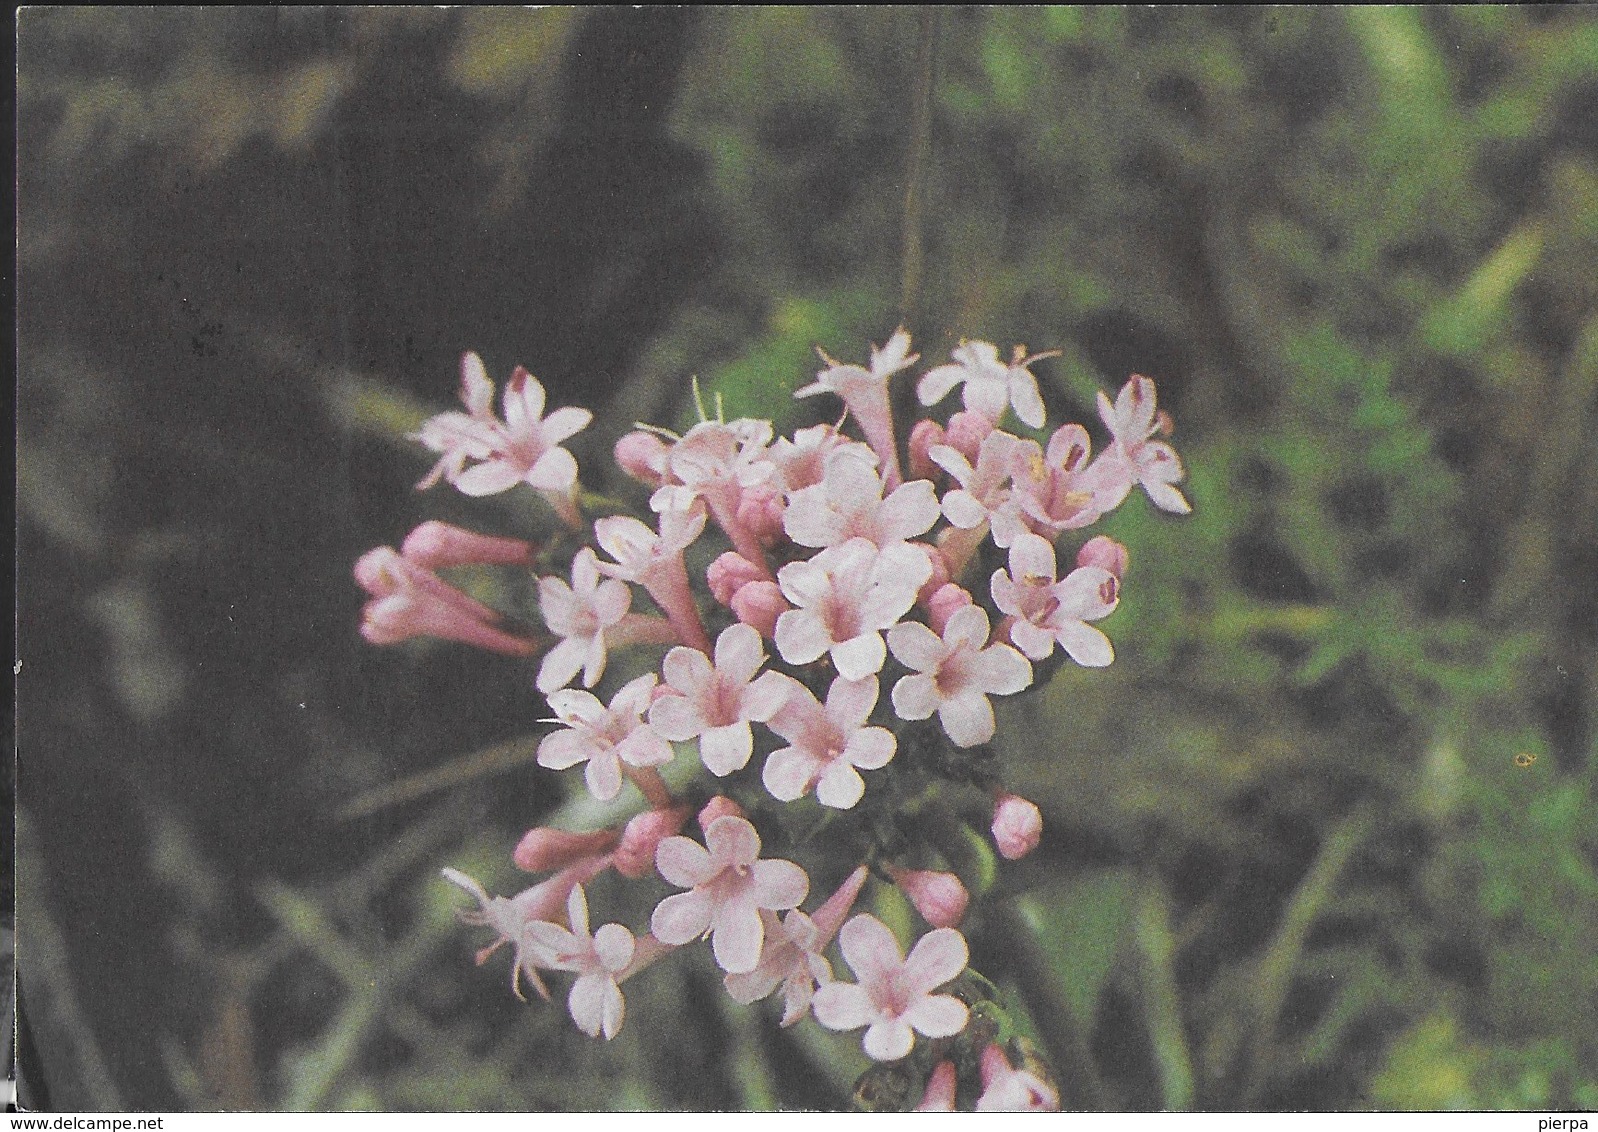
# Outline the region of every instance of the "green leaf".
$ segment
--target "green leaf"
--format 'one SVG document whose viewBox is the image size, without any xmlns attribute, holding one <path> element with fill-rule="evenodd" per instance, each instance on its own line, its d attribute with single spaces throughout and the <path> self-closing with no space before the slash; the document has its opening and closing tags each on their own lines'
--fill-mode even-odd
<svg viewBox="0 0 1598 1132">
<path fill-rule="evenodd" d="M 1018 913 L 1048 959 L 1051 968 L 1073 1014 L 1085 1030 L 1091 1028 L 1098 1001 L 1125 938 L 1136 905 L 1133 878 L 1121 871 L 1100 871 L 1062 885 L 1046 894 L 1031 894 L 1018 900 Z"/>
</svg>

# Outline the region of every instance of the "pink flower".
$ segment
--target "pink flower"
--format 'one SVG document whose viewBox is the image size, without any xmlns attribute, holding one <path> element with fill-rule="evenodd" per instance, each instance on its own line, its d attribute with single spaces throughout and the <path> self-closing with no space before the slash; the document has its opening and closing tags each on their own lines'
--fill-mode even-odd
<svg viewBox="0 0 1598 1132">
<path fill-rule="evenodd" d="M 1052 1085 L 1033 1073 L 1012 1067 L 1003 1050 L 997 1045 L 989 1045 L 983 1052 L 981 1060 L 981 1074 L 984 1090 L 976 1105 L 976 1112 L 1011 1112 L 1024 1111 L 1057 1112 L 1061 1108 L 1058 1093 Z"/>
<path fill-rule="evenodd" d="M 896 712 L 903 719 L 926 719 L 936 711 L 944 729 L 956 746 L 969 747 L 989 741 L 995 732 L 995 720 L 988 696 L 1014 694 L 1031 684 L 1031 664 L 1017 652 L 1004 644 L 985 647 L 989 633 L 988 615 L 978 605 L 957 609 L 950 617 L 941 639 L 927 627 L 913 622 L 899 624 L 889 632 L 888 643 L 895 657 L 916 673 L 899 679 L 891 695 Z"/>
<path fill-rule="evenodd" d="M 895 544 L 880 550 L 868 540 L 861 537 L 823 551 L 810 560 L 790 563 L 779 570 L 778 581 L 784 596 L 797 607 L 777 618 L 775 641 L 784 660 L 791 664 L 806 664 L 829 652 L 839 674 L 849 679 L 861 679 L 879 672 L 886 655 L 880 632 L 897 623 L 913 606 L 918 590 L 932 572 L 927 554 L 909 544 Z"/>
<path fill-rule="evenodd" d="M 594 521 L 595 538 L 615 563 L 598 562 L 597 570 L 611 577 L 641 585 L 663 611 L 681 643 L 707 652 L 710 646 L 691 590 L 684 559 L 684 550 L 698 538 L 706 524 L 705 508 L 696 505 L 692 510 L 664 512 L 658 518 L 659 534 L 630 516 L 611 516 Z"/>
<path fill-rule="evenodd" d="M 822 482 L 791 494 L 783 526 L 790 538 L 801 546 L 817 548 L 834 547 L 854 538 L 864 538 L 880 548 L 903 543 L 929 530 L 939 518 L 940 507 L 931 482 L 919 479 L 900 485 L 884 499 L 884 484 L 870 466 L 846 456 L 835 456 L 828 462 Z"/>
<path fill-rule="evenodd" d="M 946 629 L 949 618 L 959 609 L 970 606 L 974 603 L 970 593 L 956 584 L 948 583 L 939 588 L 924 604 L 928 617 L 929 624 L 934 633 L 941 635 Z"/>
<path fill-rule="evenodd" d="M 640 879 L 653 872 L 656 852 L 661 841 L 680 832 L 692 811 L 686 804 L 647 810 L 635 815 L 624 827 L 620 843 L 614 853 L 613 863 L 617 872 L 630 879 Z"/>
<path fill-rule="evenodd" d="M 937 1065 L 927 1083 L 923 1097 L 913 1111 L 918 1112 L 955 1112 L 957 1073 L 953 1061 L 943 1060 Z"/>
<path fill-rule="evenodd" d="M 994 422 L 982 413 L 964 410 L 951 415 L 945 429 L 945 443 L 959 452 L 969 461 L 977 461 L 981 443 L 996 430 Z"/>
<path fill-rule="evenodd" d="M 833 981 L 832 967 L 822 954 L 835 935 L 867 879 L 868 871 L 863 865 L 855 870 L 837 891 L 811 916 L 793 909 L 780 922 L 773 912 L 762 912 L 766 933 L 759 964 L 751 972 L 727 974 L 723 983 L 734 1000 L 746 1005 L 765 998 L 780 986 L 784 990 L 785 1010 L 780 1024 L 785 1027 L 795 1024 L 808 1012 L 817 984 Z"/>
<path fill-rule="evenodd" d="M 607 657 L 607 631 L 613 631 L 627 615 L 632 596 L 626 584 L 613 578 L 601 582 L 597 559 L 591 548 L 583 547 L 572 560 L 572 584 L 553 576 L 539 578 L 540 608 L 547 626 L 564 639 L 552 648 L 543 661 L 536 683 L 538 690 L 546 694 L 566 685 L 582 670 L 585 687 L 593 687 L 604 673 Z"/>
<path fill-rule="evenodd" d="M 705 834 L 706 847 L 682 836 L 663 839 L 657 852 L 656 868 L 671 885 L 691 890 L 668 897 L 657 906 L 652 917 L 652 933 L 665 944 L 682 945 L 709 932 L 716 961 L 727 973 L 751 972 L 758 964 L 766 931 L 759 911 L 778 911 L 796 907 L 808 891 L 808 879 L 803 869 L 788 860 L 759 860 L 760 839 L 752 824 L 741 818 L 726 815 L 711 823 Z"/>
<path fill-rule="evenodd" d="M 747 819 L 747 814 L 737 802 L 723 795 L 713 795 L 704 805 L 696 816 L 696 820 L 703 832 L 707 832 L 710 825 L 720 817 L 729 816 Z"/>
<path fill-rule="evenodd" d="M 889 866 L 889 872 L 911 903 L 928 923 L 935 928 L 951 928 L 960 925 L 969 902 L 969 895 L 964 885 L 955 874 L 941 871 L 901 869 Z"/>
<path fill-rule="evenodd" d="M 378 547 L 362 556 L 353 567 L 356 580 L 373 598 L 363 609 L 362 637 L 374 645 L 389 645 L 420 636 L 454 640 L 505 655 L 526 656 L 537 652 L 536 643 L 497 628 L 502 616 L 437 577 L 432 571 L 406 559 L 388 547 Z"/>
<path fill-rule="evenodd" d="M 944 428 L 932 419 L 919 420 L 912 428 L 907 443 L 911 476 L 916 479 L 934 480 L 940 468 L 929 456 L 931 448 L 946 445 Z"/>
<path fill-rule="evenodd" d="M 518 868 L 533 873 L 550 871 L 566 867 L 580 860 L 609 853 L 617 844 L 619 835 L 612 829 L 580 833 L 569 832 L 546 827 L 535 827 L 524 835 L 513 853 L 513 860 Z"/>
<path fill-rule="evenodd" d="M 780 616 L 792 608 L 782 595 L 779 585 L 773 581 L 758 580 L 741 587 L 732 598 L 731 607 L 739 621 L 756 629 L 764 639 L 774 638 L 776 623 Z"/>
<path fill-rule="evenodd" d="M 837 362 L 818 348 L 818 353 L 829 368 L 818 373 L 815 382 L 796 391 L 796 399 L 829 392 L 839 396 L 857 421 L 884 468 L 884 477 L 890 488 L 902 480 L 895 443 L 887 379 L 915 362 L 918 356 L 910 353 L 910 335 L 901 326 L 883 348 L 872 347 L 870 368 Z"/>
<path fill-rule="evenodd" d="M 879 460 L 869 446 L 850 440 L 833 425 L 821 424 L 797 431 L 792 439 L 778 438 L 767 452 L 767 456 L 776 469 L 776 478 L 784 492 L 791 493 L 821 482 L 827 462 L 836 454 L 857 460 L 868 467 L 875 467 Z"/>
<path fill-rule="evenodd" d="M 637 944 L 632 933 L 621 925 L 609 922 L 590 934 L 587 901 L 581 885 L 573 886 L 567 903 L 570 931 L 552 922 L 534 921 L 526 925 L 526 943 L 540 965 L 548 969 L 575 972 L 578 976 L 569 992 L 568 1007 L 575 1024 L 591 1037 L 614 1038 L 624 1022 L 625 1002 L 618 983 L 633 960 Z"/>
<path fill-rule="evenodd" d="M 463 923 L 493 927 L 498 935 L 497 939 L 477 953 L 476 962 L 479 966 L 506 943 L 512 944 L 514 951 L 512 988 L 517 998 L 521 999 L 520 978 L 524 972 L 542 998 L 548 998 L 547 990 L 537 973 L 536 966 L 524 947 L 526 927 L 529 923 L 554 917 L 574 886 L 585 882 L 609 866 L 608 857 L 583 859 L 512 898 L 490 897 L 475 879 L 450 867 L 441 871 L 445 879 L 473 896 L 478 904 L 478 910 L 456 912 Z"/>
<path fill-rule="evenodd" d="M 1016 467 L 1015 459 L 1023 442 L 1009 433 L 993 430 L 981 441 L 974 467 L 960 451 L 948 445 L 931 448 L 929 457 L 946 471 L 959 486 L 948 491 L 942 499 L 942 511 L 953 526 L 966 530 L 978 529 L 990 523 L 996 544 L 1005 547 L 1022 528 L 1019 521 L 1019 508 L 1012 503 L 1011 479 Z"/>
<path fill-rule="evenodd" d="M 1052 539 L 1061 531 L 1083 527 L 1097 520 L 1107 509 L 1102 474 L 1087 465 L 1091 443 L 1086 430 L 1075 423 L 1057 429 L 1042 452 L 1033 441 L 1023 441 L 1016 451 L 1013 488 L 1023 519 L 1034 532 Z"/>
<path fill-rule="evenodd" d="M 548 702 L 557 719 L 544 721 L 560 723 L 567 729 L 553 732 L 540 741 L 537 756 L 538 765 L 559 771 L 586 762 L 585 781 L 594 797 L 607 801 L 616 797 L 622 787 L 623 763 L 636 768 L 656 767 L 672 760 L 672 748 L 656 730 L 642 722 L 642 713 L 649 707 L 657 676 L 650 672 L 626 684 L 614 696 L 608 709 L 594 696 L 586 691 L 563 689 L 548 693 Z"/>
<path fill-rule="evenodd" d="M 1114 650 L 1107 636 L 1086 622 L 1103 618 L 1116 609 L 1119 587 L 1115 575 L 1098 566 L 1079 567 L 1063 580 L 1056 581 L 1056 560 L 1053 547 L 1045 538 L 1023 533 L 1011 546 L 1009 571 L 997 570 L 991 578 L 992 597 L 998 609 L 1014 618 L 1009 630 L 1011 641 L 1029 658 L 1040 661 L 1052 654 L 1057 642 L 1079 665 L 1101 667 L 1113 663 Z"/>
<path fill-rule="evenodd" d="M 614 458 L 617 464 L 626 474 L 654 490 L 664 483 L 669 449 L 660 437 L 645 431 L 640 430 L 625 434 L 617 442 L 614 449 Z"/>
<path fill-rule="evenodd" d="M 506 386 L 502 400 L 504 421 L 492 417 L 493 386 L 477 353 L 466 353 L 462 360 L 462 399 L 469 412 L 465 415 L 455 412 L 441 414 L 424 423 L 416 438 L 441 455 L 439 463 L 419 487 L 428 487 L 445 477 L 466 495 L 482 496 L 500 493 L 523 481 L 554 497 L 568 497 L 576 487 L 577 467 L 574 457 L 559 445 L 589 425 L 593 415 L 586 409 L 565 407 L 544 418 L 545 392 L 540 382 L 518 366 Z M 467 459 L 481 461 L 468 470 L 463 467 Z"/>
<path fill-rule="evenodd" d="M 1038 846 L 1042 832 L 1042 820 L 1040 811 L 1034 803 L 1013 794 L 1000 794 L 996 801 L 991 830 L 998 851 L 1006 860 L 1018 860 L 1031 853 Z"/>
<path fill-rule="evenodd" d="M 1092 538 L 1079 549 L 1076 560 L 1077 567 L 1097 567 L 1105 570 L 1119 580 L 1123 577 L 1129 563 L 1129 553 L 1126 547 L 1110 538 L 1102 535 Z"/>
<path fill-rule="evenodd" d="M 865 1053 L 877 1061 L 893 1061 L 908 1055 L 914 1043 L 914 1032 L 929 1038 L 950 1037 L 964 1029 L 970 1013 L 964 1003 L 952 996 L 931 993 L 964 971 L 969 955 L 963 935 L 951 928 L 936 929 L 921 938 L 906 959 L 891 931 L 872 915 L 857 915 L 843 927 L 838 940 L 844 956 L 859 983 L 831 982 L 817 989 L 812 1006 L 818 1022 L 833 1030 L 850 1030 L 868 1025 L 864 1040 Z"/>
<path fill-rule="evenodd" d="M 782 801 L 794 801 L 814 787 L 819 803 L 838 809 L 852 808 L 864 793 L 864 783 L 858 771 L 880 769 L 894 757 L 897 741 L 888 729 L 864 725 L 878 701 L 879 687 L 876 675 L 853 681 L 838 677 L 832 682 L 824 708 L 805 687 L 799 684 L 785 706 L 770 720 L 768 727 L 790 744 L 771 753 L 764 766 L 763 781 L 773 796 Z"/>
<path fill-rule="evenodd" d="M 730 607 L 734 596 L 745 585 L 761 579 L 770 579 L 764 569 L 750 562 L 734 550 L 723 553 L 711 562 L 707 570 L 707 584 L 715 600 L 724 606 Z"/>
<path fill-rule="evenodd" d="M 964 342 L 952 351 L 954 363 L 934 368 L 923 376 L 918 386 L 918 395 L 922 405 L 938 404 L 956 385 L 964 384 L 963 398 L 966 409 L 982 413 L 996 424 L 1007 407 L 1013 406 L 1018 418 L 1031 427 L 1041 428 L 1046 417 L 1035 377 L 1027 367 L 1038 360 L 1059 353 L 1055 351 L 1028 357 L 1024 347 L 1016 347 L 1009 365 L 1000 362 L 996 348 L 986 341 Z"/>
<path fill-rule="evenodd" d="M 746 765 L 753 751 L 750 722 L 767 722 L 785 702 L 796 682 L 780 673 L 768 671 L 757 678 L 755 674 L 767 659 L 759 632 L 741 622 L 725 628 L 716 641 L 714 664 L 700 651 L 680 646 L 671 650 L 664 659 L 663 670 L 670 693 L 658 697 L 650 710 L 650 724 L 664 737 L 678 743 L 698 737 L 701 758 L 714 775 L 724 776 Z"/>
<path fill-rule="evenodd" d="M 452 567 L 481 564 L 526 566 L 532 563 L 536 549 L 525 540 L 487 536 L 439 521 L 429 521 L 418 526 L 407 536 L 401 547 L 401 556 L 425 568 L 433 570 Z"/>
<path fill-rule="evenodd" d="M 1133 375 L 1121 390 L 1113 406 L 1102 390 L 1098 395 L 1098 407 L 1101 418 L 1112 435 L 1112 444 L 1100 460 L 1106 510 L 1118 505 L 1135 484 L 1141 484 L 1152 502 L 1163 510 L 1184 514 L 1191 512 L 1191 506 L 1175 485 L 1184 475 L 1180 459 L 1170 444 L 1152 439 L 1156 435 L 1169 432 L 1169 417 L 1156 411 L 1156 384 L 1147 377 Z"/>
<path fill-rule="evenodd" d="M 741 555 L 764 570 L 764 552 L 757 534 L 740 520 L 737 512 L 745 490 L 769 482 L 776 470 L 766 454 L 771 438 L 770 422 L 744 419 L 729 422 L 708 419 L 695 426 L 672 446 L 667 458 L 666 481 L 651 497 L 651 508 L 658 512 L 689 510 L 698 498 L 705 501 L 710 513 Z"/>
</svg>

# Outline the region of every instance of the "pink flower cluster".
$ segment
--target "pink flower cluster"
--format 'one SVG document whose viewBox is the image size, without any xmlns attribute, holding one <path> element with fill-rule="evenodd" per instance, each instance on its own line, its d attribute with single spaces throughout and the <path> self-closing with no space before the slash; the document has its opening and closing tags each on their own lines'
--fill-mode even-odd
<svg viewBox="0 0 1598 1132">
<path fill-rule="evenodd" d="M 531 486 L 583 541 L 562 570 L 533 544 L 424 523 L 397 551 L 381 547 L 360 559 L 355 576 L 370 595 L 361 632 L 377 645 L 430 635 L 539 661 L 535 682 L 551 712 L 536 760 L 551 771 L 581 767 L 589 793 L 611 803 L 631 784 L 644 807 L 621 827 L 580 832 L 533 829 L 516 849 L 516 864 L 551 876 L 507 900 L 452 869 L 444 875 L 478 902 L 467 921 L 489 927 L 514 951 L 513 975 L 547 996 L 543 972 L 571 973 L 568 1010 L 583 1032 L 612 1038 L 624 1023 L 623 983 L 665 953 L 707 938 L 730 995 L 747 1004 L 783 989 L 785 1026 L 811 1015 L 831 1030 L 864 1029 L 864 1050 L 878 1061 L 905 1058 L 919 1037 L 936 1043 L 965 1029 L 970 1008 L 960 989 L 969 954 L 958 929 L 970 896 L 956 872 L 901 864 L 879 845 L 811 912 L 802 911 L 812 878 L 796 861 L 766 855 L 751 812 L 792 804 L 847 812 L 868 803 L 912 732 L 923 745 L 940 730 L 955 753 L 991 742 L 999 722 L 992 699 L 1018 694 L 1052 670 L 1057 650 L 1080 666 L 1103 667 L 1115 659 L 1110 639 L 1095 625 L 1116 610 L 1129 559 L 1126 548 L 1102 535 L 1082 543 L 1062 573 L 1057 542 L 1115 509 L 1140 485 L 1159 509 L 1186 513 L 1181 467 L 1151 380 L 1136 375 L 1098 410 L 1109 439 L 1097 457 L 1081 424 L 1045 430 L 1046 406 L 1031 367 L 1046 356 L 1017 347 L 1007 362 L 989 342 L 963 342 L 915 383 L 921 405 L 934 407 L 959 388 L 963 405 L 945 420 L 919 419 L 899 439 L 889 383 L 919 360 L 902 328 L 863 365 L 832 360 L 795 397 L 837 397 L 844 417 L 779 437 L 768 420 L 705 418 L 681 435 L 643 424 L 615 444 L 617 465 L 649 490 L 649 516 L 585 517 L 576 461 L 562 445 L 592 421 L 586 409 L 545 410 L 544 386 L 518 367 L 494 410 L 495 387 L 475 353 L 462 359 L 463 409 L 427 420 L 416 437 L 439 456 L 421 488 L 444 480 L 471 497 Z M 534 569 L 543 639 L 448 582 L 438 571 L 480 565 Z M 1030 854 L 1043 835 L 1039 808 L 990 782 L 992 847 L 1008 861 Z M 871 876 L 897 887 L 929 927 L 908 951 L 873 914 L 849 915 Z M 589 931 L 589 896 L 607 899 L 623 880 L 678 890 L 656 897 L 643 934 L 616 922 Z M 983 1106 L 1042 1097 L 1048 1082 L 1011 1068 L 995 1046 L 982 1061 Z M 615 654 L 646 649 L 650 669 L 597 696 Z M 673 789 L 661 769 L 685 755 L 710 776 Z M 933 1073 L 924 1106 L 954 1103 L 954 1070 Z M 840 981 L 825 953 L 835 943 L 856 980 Z M 698 840 L 682 832 L 705 790 Z M 634 609 L 641 590 L 654 611 Z"/>
</svg>

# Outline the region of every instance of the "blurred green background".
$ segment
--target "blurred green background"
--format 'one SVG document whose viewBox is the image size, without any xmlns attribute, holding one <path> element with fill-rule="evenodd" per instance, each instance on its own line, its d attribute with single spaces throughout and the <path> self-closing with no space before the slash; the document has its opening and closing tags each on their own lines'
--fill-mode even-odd
<svg viewBox="0 0 1598 1132">
<path fill-rule="evenodd" d="M 518 361 L 599 419 L 575 447 L 600 487 L 609 445 L 632 420 L 681 421 L 690 373 L 725 396 L 728 410 L 805 423 L 788 394 L 815 372 L 814 345 L 855 360 L 898 323 L 906 182 L 924 25 L 936 44 L 921 218 L 926 264 L 909 323 L 929 364 L 963 336 L 1065 352 L 1038 367 L 1052 419 L 1092 420 L 1092 393 L 1144 372 L 1175 415 L 1195 514 L 1175 520 L 1133 500 L 1107 526 L 1132 551 L 1112 670 L 1074 669 L 1000 715 L 1003 773 L 1047 815 L 1044 848 L 1002 875 L 968 926 L 975 963 L 1026 1004 L 1072 1108 L 1598 1108 L 1598 444 L 1598 16 L 1579 8 L 1407 8 L 867 10 L 26 9 L 18 19 L 20 676 L 16 887 L 25 1047 L 35 1103 L 51 1108 L 843 1108 L 863 1063 L 856 1041 L 731 1004 L 706 963 L 666 962 L 629 986 L 629 1025 L 612 1044 L 589 1042 L 555 1009 L 516 1003 L 500 962 L 478 970 L 436 868 L 453 863 L 513 892 L 508 849 L 571 785 L 529 764 L 541 716 L 530 666 L 439 644 L 378 651 L 360 642 L 352 560 L 432 516 L 519 535 L 546 521 L 535 507 L 410 490 L 430 460 L 401 434 L 452 398 L 460 352 L 476 348 L 500 378 Z"/>
</svg>

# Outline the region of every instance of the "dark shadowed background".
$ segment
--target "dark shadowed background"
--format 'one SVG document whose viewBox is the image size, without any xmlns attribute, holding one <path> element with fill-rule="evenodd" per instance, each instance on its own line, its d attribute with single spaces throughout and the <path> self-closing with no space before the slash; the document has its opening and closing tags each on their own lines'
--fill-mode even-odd
<svg viewBox="0 0 1598 1132">
<path fill-rule="evenodd" d="M 27 9 L 18 20 L 19 743 L 15 869 L 24 1069 L 34 1105 L 57 1108 L 830 1108 L 850 1103 L 853 1042 L 726 1005 L 709 972 L 683 963 L 629 996 L 628 1029 L 604 1046 L 507 994 L 502 965 L 477 970 L 436 869 L 470 864 L 504 890 L 515 836 L 559 804 L 564 786 L 526 758 L 544 708 L 528 665 L 433 643 L 379 650 L 362 643 L 352 561 L 430 517 L 525 536 L 543 516 L 516 503 L 411 491 L 429 461 L 403 434 L 452 400 L 460 353 L 475 348 L 498 379 L 519 362 L 598 420 L 574 445 L 588 480 L 605 487 L 607 446 L 634 420 L 682 421 L 691 374 L 738 412 L 800 421 L 789 395 L 815 372 L 814 345 L 854 360 L 895 328 L 920 15 L 915 9 L 283 10 Z M 1092 392 L 1145 372 L 1175 415 L 1196 513 L 1183 521 L 1128 506 L 1107 527 L 1132 553 L 1111 671 L 1070 670 L 999 720 L 1006 773 L 1047 815 L 1043 850 L 1005 874 L 970 929 L 974 954 L 1027 1002 L 1072 1108 L 1598 1108 L 1598 473 L 1598 17 L 1580 8 L 967 9 L 940 14 L 923 216 L 926 270 L 908 321 L 929 363 L 964 336 L 1064 351 L 1038 367 L 1052 419 L 1092 420 Z"/>
</svg>

